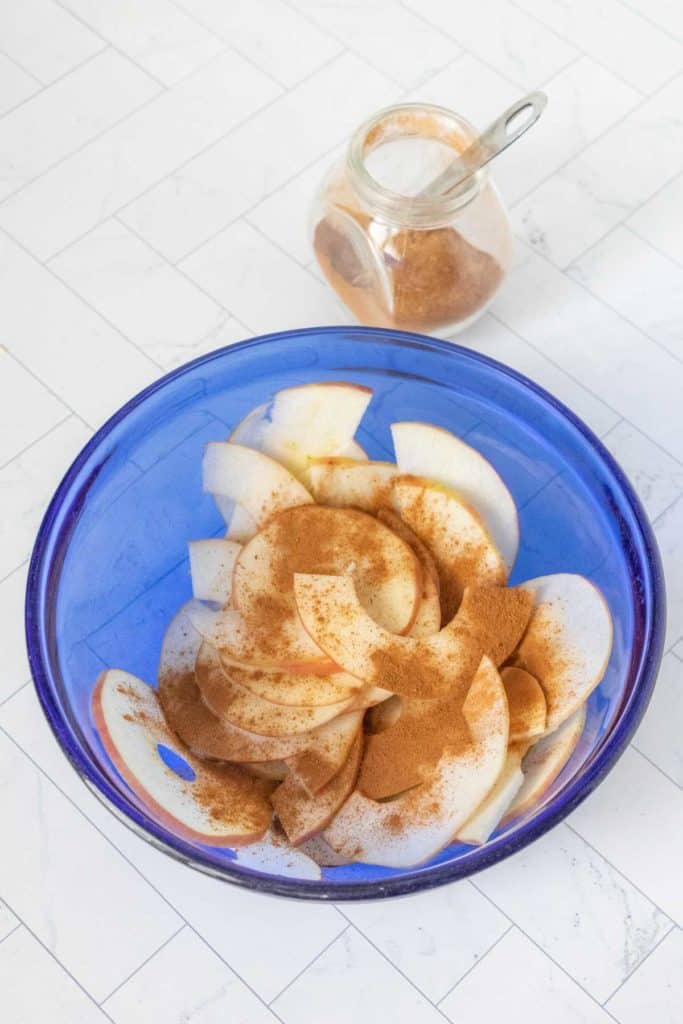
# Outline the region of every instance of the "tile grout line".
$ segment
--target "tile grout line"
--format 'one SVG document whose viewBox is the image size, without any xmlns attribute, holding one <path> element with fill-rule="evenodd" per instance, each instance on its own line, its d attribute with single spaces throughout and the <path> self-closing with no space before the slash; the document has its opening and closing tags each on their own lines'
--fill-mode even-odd
<svg viewBox="0 0 683 1024">
<path fill-rule="evenodd" d="M 188 926 L 183 922 L 180 925 L 177 930 L 165 939 L 158 948 L 153 951 L 124 979 L 109 992 L 104 998 L 100 1000 L 98 1005 L 101 1007 L 132 979 L 138 973 Z"/>
<path fill-rule="evenodd" d="M 258 992 L 215 948 L 208 940 L 153 883 L 139 868 L 59 785 L 45 771 L 1 723 L 0 734 L 4 735 L 36 769 L 43 778 L 75 809 L 82 819 L 86 821 L 142 880 L 173 912 L 234 974 L 267 1010 L 269 1005 Z M 127 822 L 112 813 L 106 803 L 99 796 L 97 791 L 81 779 L 84 790 L 96 799 L 100 805 L 112 815 L 113 819 L 124 826 L 132 835 L 141 838 Z M 198 871 L 185 862 L 170 858 L 175 862 L 198 872 L 204 878 L 212 877 Z M 150 843 L 155 852 L 167 857 L 171 857 L 167 852 Z M 281 1020 L 275 1011 L 270 1011 L 275 1013 L 276 1019 Z M 66 756 L 60 747 L 61 756 Z"/>
<path fill-rule="evenodd" d="M 273 998 L 268 1001 L 269 1008 L 273 1009 L 273 1004 L 297 982 L 317 961 L 326 952 L 341 938 L 348 932 L 351 926 L 349 921 L 344 928 L 320 949 L 307 965 L 295 974 L 295 975 Z"/>
<path fill-rule="evenodd" d="M 14 56 L 10 55 L 4 47 L 0 47 L 0 53 L 12 64 L 20 71 L 22 72 L 32 79 L 36 84 L 42 88 L 48 87 L 50 83 L 45 83 L 40 79 L 36 75 L 17 60 Z"/>
<path fill-rule="evenodd" d="M 683 40 L 671 32 L 662 24 L 649 17 L 638 7 L 634 7 L 629 3 L 624 0 L 616 0 L 622 7 L 639 17 L 683 48 L 682 44 Z"/>
<path fill-rule="evenodd" d="M 630 746 L 660 774 L 680 790 L 683 790 L 683 786 L 679 783 L 647 755 L 638 747 L 637 734 L 635 739 L 631 741 Z M 679 660 L 677 654 L 675 656 L 671 647 L 664 653 L 667 655 L 672 655 Z"/>
<path fill-rule="evenodd" d="M 0 940 L 0 945 L 13 934 L 20 929 L 23 925 L 23 921 L 17 918 L 17 924 L 12 927 Z M 11 910 L 4 900 L 1 901 Z M 13 910 L 11 913 L 16 917 Z"/>
<path fill-rule="evenodd" d="M 0 700 L 0 709 L 7 704 L 25 688 L 32 683 L 32 676 L 28 678 L 9 694 L 1 699 Z"/>
<path fill-rule="evenodd" d="M 606 1009 L 606 1004 L 611 1001 L 614 997 L 640 970 L 644 964 L 672 933 L 678 930 L 678 926 L 672 921 L 672 926 L 668 929 L 645 956 L 637 965 L 617 986 L 614 990 L 604 1001 L 601 1005 Z"/>
<path fill-rule="evenodd" d="M 21 449 L 13 454 L 10 458 L 0 464 L 0 472 L 12 465 L 15 460 L 19 459 L 31 449 L 36 444 L 40 443 L 72 417 L 72 412 L 67 408 L 64 416 L 53 424 L 45 431 L 36 437 Z"/>
<path fill-rule="evenodd" d="M 97 58 L 103 55 L 110 48 L 104 45 L 102 48 L 89 55 L 57 76 L 54 80 L 48 83 L 43 83 L 36 79 L 35 80 L 39 87 L 38 89 L 6 111 L 0 117 L 0 127 L 5 118 L 6 118 L 32 101 L 46 93 L 55 85 L 59 84 L 67 78 L 73 73 L 79 71 Z M 25 70 L 13 60 L 12 62 L 21 70 Z M 4 56 L 8 56 L 4 51 L 0 51 Z"/>
<path fill-rule="evenodd" d="M 512 931 L 517 927 L 511 920 L 507 927 L 480 957 L 476 958 L 467 970 L 463 974 L 438 1000 L 435 1004 L 440 1007 L 443 1002 L 453 993 L 469 974 L 485 961 L 494 948 Z"/>
<path fill-rule="evenodd" d="M 664 517 L 677 503 L 680 500 L 681 494 L 680 492 L 663 510 L 659 512 L 655 518 L 651 520 L 651 524 L 654 529 L 657 525 Z"/>
</svg>

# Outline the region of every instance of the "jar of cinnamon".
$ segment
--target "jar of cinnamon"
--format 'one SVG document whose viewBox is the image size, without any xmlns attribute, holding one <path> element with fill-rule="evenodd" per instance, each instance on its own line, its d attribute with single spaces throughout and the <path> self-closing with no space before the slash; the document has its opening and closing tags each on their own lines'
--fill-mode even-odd
<svg viewBox="0 0 683 1024">
<path fill-rule="evenodd" d="M 466 327 L 483 311 L 504 278 L 511 257 L 512 239 L 507 213 L 486 168 L 480 169 L 453 192 L 435 197 L 420 195 L 457 155 L 476 139 L 475 128 L 451 110 L 427 104 L 407 104 L 384 109 L 360 127 L 351 140 L 345 158 L 328 173 L 314 201 L 312 213 L 313 248 L 321 270 L 341 300 L 362 324 L 447 334 Z"/>
</svg>

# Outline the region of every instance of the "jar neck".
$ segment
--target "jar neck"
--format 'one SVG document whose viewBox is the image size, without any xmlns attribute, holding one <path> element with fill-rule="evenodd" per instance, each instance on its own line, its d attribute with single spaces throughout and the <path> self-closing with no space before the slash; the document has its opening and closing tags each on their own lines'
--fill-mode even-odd
<svg viewBox="0 0 683 1024">
<path fill-rule="evenodd" d="M 433 227 L 449 223 L 456 214 L 475 199 L 487 180 L 487 172 L 484 168 L 465 181 L 462 186 L 444 196 L 426 197 L 419 194 L 407 195 L 390 189 L 381 184 L 368 169 L 367 162 L 369 155 L 380 147 L 402 139 L 421 139 L 437 141 L 452 149 L 454 158 L 471 144 L 477 136 L 474 127 L 463 118 L 448 109 L 428 104 L 403 104 L 384 109 L 360 126 L 352 138 L 347 151 L 346 163 L 350 184 L 365 207 L 374 215 L 378 215 L 389 222 L 405 227 Z"/>
</svg>

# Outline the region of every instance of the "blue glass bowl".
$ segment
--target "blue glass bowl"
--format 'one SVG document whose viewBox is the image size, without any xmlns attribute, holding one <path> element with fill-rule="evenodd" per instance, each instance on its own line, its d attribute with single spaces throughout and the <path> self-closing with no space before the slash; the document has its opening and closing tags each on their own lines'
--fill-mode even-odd
<svg viewBox="0 0 683 1024">
<path fill-rule="evenodd" d="M 451 344 L 407 333 L 349 327 L 334 327 L 277 334 L 231 346 L 175 370 L 132 400 L 101 429 L 80 454 L 58 488 L 42 524 L 31 560 L 25 622 L 32 673 L 43 709 L 62 748 L 83 780 L 136 832 L 171 855 L 206 873 L 258 890 L 312 899 L 360 899 L 412 892 L 464 877 L 515 852 L 551 828 L 583 800 L 613 766 L 635 729 L 650 699 L 662 651 L 665 605 L 660 559 L 647 519 L 626 478 L 596 437 L 566 408 L 534 384 L 500 364 Z M 355 381 L 375 389 L 359 438 L 372 458 L 392 458 L 389 425 L 394 420 L 425 420 L 458 433 L 493 462 L 512 491 L 520 512 L 521 546 L 511 582 L 553 572 L 581 572 L 602 588 L 614 620 L 614 650 L 604 679 L 589 700 L 586 727 L 572 759 L 538 806 L 480 848 L 453 844 L 428 863 L 407 871 L 360 864 L 324 869 L 320 882 L 276 875 L 240 865 L 233 852 L 185 841 L 140 808 L 99 742 L 89 710 L 94 681 L 103 667 L 121 667 L 154 683 L 162 634 L 173 613 L 191 594 L 186 542 L 220 533 L 223 525 L 211 498 L 201 492 L 201 455 L 206 441 L 222 439 L 244 414 L 284 386 L 327 379 Z"/>
</svg>

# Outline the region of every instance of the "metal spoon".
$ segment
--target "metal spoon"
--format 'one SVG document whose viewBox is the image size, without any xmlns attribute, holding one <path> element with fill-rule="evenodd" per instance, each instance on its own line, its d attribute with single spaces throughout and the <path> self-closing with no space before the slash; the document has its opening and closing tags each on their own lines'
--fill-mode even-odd
<svg viewBox="0 0 683 1024">
<path fill-rule="evenodd" d="M 547 95 L 539 90 L 529 94 L 515 103 L 502 114 L 428 185 L 418 194 L 419 198 L 435 198 L 447 195 L 512 144 L 538 120 L 547 103 Z"/>
</svg>

